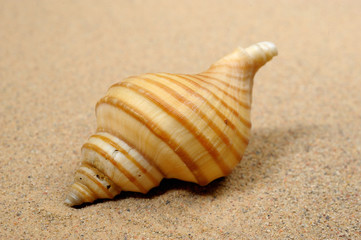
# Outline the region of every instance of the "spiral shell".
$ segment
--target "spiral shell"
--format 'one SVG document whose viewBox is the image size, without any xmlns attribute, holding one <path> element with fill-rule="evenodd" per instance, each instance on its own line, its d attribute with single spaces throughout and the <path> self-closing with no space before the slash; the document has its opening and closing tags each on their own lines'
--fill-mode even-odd
<svg viewBox="0 0 361 240">
<path fill-rule="evenodd" d="M 98 199 L 113 198 L 122 191 L 129 191 L 145 193 L 159 184 L 163 178 L 173 178 L 205 185 L 217 178 L 228 175 L 241 160 L 249 140 L 251 125 L 250 119 L 252 96 L 253 79 L 257 70 L 278 53 L 274 43 L 262 42 L 244 49 L 238 48 L 232 53 L 221 59 L 204 72 L 192 75 L 184 74 L 153 73 L 130 77 L 110 87 L 106 95 L 96 104 L 97 132 L 90 137 L 82 147 L 82 164 L 76 172 L 74 182 L 65 201 L 67 205 L 73 206 Z"/>
</svg>

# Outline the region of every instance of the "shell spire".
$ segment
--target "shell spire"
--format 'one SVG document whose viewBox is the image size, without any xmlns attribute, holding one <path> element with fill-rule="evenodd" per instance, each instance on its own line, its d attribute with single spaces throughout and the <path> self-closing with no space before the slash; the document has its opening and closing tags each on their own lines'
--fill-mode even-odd
<svg viewBox="0 0 361 240">
<path fill-rule="evenodd" d="M 217 178 L 228 175 L 241 160 L 249 141 L 251 125 L 250 118 L 252 97 L 253 79 L 258 69 L 278 54 L 274 44 L 269 42 L 261 42 L 245 49 L 239 48 L 210 66 L 206 71 L 195 75 L 185 74 L 151 73 L 130 77 L 110 87 L 106 95 L 96 104 L 97 132 L 90 137 L 82 147 L 82 164 L 76 172 L 73 184 L 65 200 L 65 204 L 72 206 L 101 199 L 112 199 L 122 191 L 129 191 L 145 193 L 159 184 L 163 178 L 173 178 L 205 185 Z"/>
<path fill-rule="evenodd" d="M 254 44 L 245 49 L 239 47 L 234 51 L 230 54 L 222 58 L 210 67 L 211 68 L 218 65 L 227 65 L 227 63 L 229 67 L 240 65 L 248 64 L 249 67 L 253 67 L 256 71 L 274 57 L 278 55 L 278 52 L 276 47 L 273 43 L 264 41 L 266 42 L 259 42 L 261 43 Z"/>
<path fill-rule="evenodd" d="M 252 45 L 244 50 L 252 58 L 254 63 L 253 64 L 258 68 L 262 67 L 262 66 L 273 58 L 273 57 L 278 55 L 278 52 L 276 47 L 273 43 L 269 42 L 260 42 L 260 43 Z"/>
</svg>

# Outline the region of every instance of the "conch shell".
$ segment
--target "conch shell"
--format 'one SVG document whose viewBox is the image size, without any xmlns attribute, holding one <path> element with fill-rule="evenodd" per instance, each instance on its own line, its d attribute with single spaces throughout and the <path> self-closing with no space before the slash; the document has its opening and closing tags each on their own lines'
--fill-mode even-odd
<svg viewBox="0 0 361 240">
<path fill-rule="evenodd" d="M 145 193 L 159 184 L 163 178 L 173 178 L 196 183 L 203 186 L 220 177 L 228 175 L 240 161 L 249 141 L 251 125 L 250 119 L 253 81 L 254 75 L 260 67 L 277 55 L 277 50 L 274 44 L 269 42 L 262 42 L 244 49 L 240 47 L 211 66 L 208 70 L 195 75 L 183 74 L 154 73 L 130 77 L 111 86 L 106 95 L 96 104 L 97 132 L 90 137 L 82 147 L 82 164 L 76 172 L 74 181 L 64 203 L 71 206 L 100 199 L 113 198 L 122 191 L 129 191 Z"/>
</svg>

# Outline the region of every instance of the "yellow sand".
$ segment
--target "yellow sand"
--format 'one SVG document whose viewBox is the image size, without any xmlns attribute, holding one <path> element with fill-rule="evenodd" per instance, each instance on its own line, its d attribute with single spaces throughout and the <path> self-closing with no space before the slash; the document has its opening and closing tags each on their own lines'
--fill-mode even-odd
<svg viewBox="0 0 361 240">
<path fill-rule="evenodd" d="M 361 1 L 193 1 L 2 1 L 0 3 L 0 175 L 0 239 L 7 239 L 237 239 L 360 239 L 361 199 L 361 67 L 361 26 Z M 278 46 L 279 55 L 259 71 L 255 79 L 252 115 L 253 126 L 251 141 L 244 158 L 231 175 L 203 187 L 179 181 L 168 180 L 146 195 L 123 192 L 116 200 L 101 202 L 78 209 L 66 207 L 63 202 L 74 173 L 79 164 L 80 146 L 95 130 L 94 106 L 110 85 L 128 76 L 149 72 L 198 73 L 239 45 L 246 47 L 259 41 L 272 41 Z"/>
</svg>

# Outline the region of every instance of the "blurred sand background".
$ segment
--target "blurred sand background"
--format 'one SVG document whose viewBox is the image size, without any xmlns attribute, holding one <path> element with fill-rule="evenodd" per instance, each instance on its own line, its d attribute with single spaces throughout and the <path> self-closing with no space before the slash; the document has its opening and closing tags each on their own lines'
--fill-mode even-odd
<svg viewBox="0 0 361 240">
<path fill-rule="evenodd" d="M 9 1 L 0 0 L 0 126 L 0 239 L 291 239 L 361 239 L 361 43 L 361 1 L 197 1 Z M 216 181 L 205 187 L 173 180 L 166 181 L 148 194 L 121 193 L 115 200 L 101 202 L 78 209 L 70 208 L 63 204 L 67 189 L 79 164 L 80 146 L 95 130 L 94 106 L 110 85 L 128 76 L 148 72 L 197 73 L 238 46 L 246 46 L 264 40 L 275 42 L 280 54 L 258 72 L 255 79 L 252 119 L 253 123 L 252 139 L 243 159 L 230 176 Z"/>
</svg>

